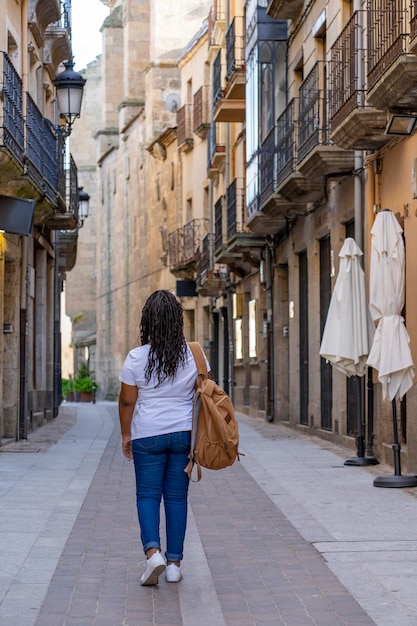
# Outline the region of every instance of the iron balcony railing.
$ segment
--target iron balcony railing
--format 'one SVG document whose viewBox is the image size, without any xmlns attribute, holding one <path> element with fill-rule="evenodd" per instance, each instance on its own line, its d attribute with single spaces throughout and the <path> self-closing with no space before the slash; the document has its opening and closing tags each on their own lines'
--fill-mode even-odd
<svg viewBox="0 0 417 626">
<path fill-rule="evenodd" d="M 72 38 L 72 32 L 71 15 L 72 13 L 71 0 L 64 0 L 60 2 L 61 14 L 60 19 L 53 23 L 48 26 L 48 29 L 52 27 L 55 28 L 59 28 L 67 31 L 69 42 Z"/>
<path fill-rule="evenodd" d="M 182 261 L 183 239 L 184 232 L 183 228 L 179 228 L 174 231 L 168 233 L 168 250 L 170 267 L 171 269 L 176 268 L 180 266 Z"/>
<path fill-rule="evenodd" d="M 196 257 L 200 241 L 204 233 L 207 232 L 208 220 L 202 219 L 194 219 L 183 226 L 168 234 L 168 247 L 170 263 L 170 268 L 173 269 L 184 267 L 196 261 Z"/>
<path fill-rule="evenodd" d="M 218 135 L 221 135 L 220 130 L 215 122 L 212 122 L 208 130 L 207 141 L 207 170 L 209 170 L 213 167 L 213 163 L 217 155 L 225 155 L 225 144 L 219 140 Z"/>
<path fill-rule="evenodd" d="M 219 250 L 222 246 L 224 242 L 223 231 L 223 195 L 215 202 L 214 211 L 214 249 L 215 251 Z"/>
<path fill-rule="evenodd" d="M 295 113 L 295 99 L 293 99 L 277 120 L 277 132 L 276 155 L 277 170 L 276 181 L 277 187 L 295 170 L 296 150 Z"/>
<path fill-rule="evenodd" d="M 72 214 L 78 218 L 79 202 L 78 172 L 77 166 L 71 154 L 69 159 L 68 178 L 68 190 L 67 205 L 69 210 Z"/>
<path fill-rule="evenodd" d="M 226 196 L 227 208 L 226 212 L 227 228 L 227 240 L 229 240 L 235 235 L 244 231 L 245 215 L 244 183 L 243 178 L 235 178 L 227 189 Z"/>
<path fill-rule="evenodd" d="M 329 73 L 329 115 L 332 127 L 336 126 L 356 108 L 365 106 L 365 87 L 364 83 L 365 69 L 365 51 L 362 41 L 362 27 L 365 17 L 365 11 L 356 11 L 352 16 L 334 44 L 331 49 Z"/>
<path fill-rule="evenodd" d="M 26 166 L 27 172 L 34 182 L 44 191 L 46 196 L 52 203 L 56 203 L 56 193 L 58 185 L 58 168 L 57 139 L 53 128 L 50 122 L 43 117 L 30 95 L 26 92 Z"/>
<path fill-rule="evenodd" d="M 222 96 L 222 82 L 221 59 L 221 51 L 220 49 L 214 61 L 213 66 L 212 96 L 212 106 L 214 110 Z"/>
<path fill-rule="evenodd" d="M 328 102 L 326 86 L 326 66 L 324 62 L 317 62 L 310 73 L 302 83 L 299 90 L 298 131 L 298 142 L 297 159 L 300 163 L 311 151 L 316 145 L 329 145 L 329 131 L 327 106 Z"/>
<path fill-rule="evenodd" d="M 276 130 L 274 126 L 261 145 L 259 159 L 259 183 L 260 203 L 262 204 L 272 195 L 274 188 L 274 172 L 275 138 Z"/>
<path fill-rule="evenodd" d="M 1 89 L 3 104 L 0 111 L 0 146 L 8 149 L 13 157 L 17 160 L 21 167 L 23 167 L 24 153 L 24 136 L 23 97 L 22 82 L 9 57 L 6 52 L 2 52 L 1 58 L 2 66 L 2 70 L 1 74 L 2 78 Z"/>
<path fill-rule="evenodd" d="M 409 52 L 410 31 L 409 16 L 409 6 L 410 0 L 368 0 L 367 15 L 368 21 L 367 25 L 368 45 L 368 90 L 372 88 L 398 57 Z"/>
<path fill-rule="evenodd" d="M 410 10 L 411 11 L 410 18 L 410 36 L 412 40 L 416 39 L 417 37 L 417 0 L 412 0 Z"/>
<path fill-rule="evenodd" d="M 206 233 L 202 238 L 199 246 L 196 267 L 197 278 L 200 278 L 203 273 L 208 273 L 206 272 L 211 268 L 212 251 L 213 241 L 213 234 Z"/>
<path fill-rule="evenodd" d="M 238 70 L 244 69 L 245 65 L 245 48 L 244 25 L 244 18 L 236 16 L 233 19 L 226 33 L 226 81 L 228 82 L 234 73 Z"/>
</svg>

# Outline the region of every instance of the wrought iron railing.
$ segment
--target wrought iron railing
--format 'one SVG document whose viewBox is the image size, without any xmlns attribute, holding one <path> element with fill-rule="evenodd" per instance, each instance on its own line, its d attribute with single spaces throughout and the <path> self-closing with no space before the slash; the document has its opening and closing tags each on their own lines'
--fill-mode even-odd
<svg viewBox="0 0 417 626">
<path fill-rule="evenodd" d="M 226 34 L 226 81 L 229 81 L 232 75 L 238 70 L 244 69 L 245 65 L 245 49 L 244 26 L 244 18 L 242 17 L 235 16 L 230 24 Z"/>
<path fill-rule="evenodd" d="M 410 38 L 413 40 L 417 38 L 417 0 L 412 0 L 411 2 L 410 13 Z"/>
<path fill-rule="evenodd" d="M 71 154 L 70 156 L 69 162 L 68 181 L 68 196 L 67 203 L 69 211 L 75 215 L 78 219 L 79 201 L 78 172 L 77 166 Z"/>
<path fill-rule="evenodd" d="M 216 202 L 214 208 L 214 249 L 215 251 L 221 248 L 223 244 L 223 197 L 220 197 Z"/>
<path fill-rule="evenodd" d="M 277 137 L 276 150 L 277 176 L 276 183 L 278 187 L 295 169 L 296 149 L 295 120 L 295 99 L 293 99 L 277 120 Z"/>
<path fill-rule="evenodd" d="M 275 127 L 273 127 L 262 144 L 261 146 L 259 158 L 259 166 L 260 202 L 262 204 L 269 198 L 273 191 L 274 181 L 275 136 Z"/>
<path fill-rule="evenodd" d="M 409 40 L 410 30 L 408 9 L 410 0 L 368 0 L 367 18 L 368 50 L 368 89 L 372 88 L 399 56 L 409 52 Z"/>
<path fill-rule="evenodd" d="M 245 216 L 244 182 L 243 178 L 236 178 L 229 186 L 226 193 L 227 209 L 226 213 L 227 217 L 227 240 L 230 240 L 236 233 L 243 232 L 244 228 Z"/>
<path fill-rule="evenodd" d="M 225 144 L 218 140 L 218 135 L 220 134 L 218 126 L 215 122 L 212 122 L 208 130 L 207 141 L 207 170 L 210 170 L 213 166 L 213 162 L 216 156 L 225 153 Z"/>
<path fill-rule="evenodd" d="M 204 219 L 194 219 L 183 226 L 168 234 L 168 248 L 170 263 L 170 268 L 173 269 L 184 267 L 196 261 L 197 252 L 199 247 L 200 241 L 204 233 L 207 232 L 208 220 Z"/>
<path fill-rule="evenodd" d="M 48 27 L 49 29 L 52 25 L 55 28 L 60 28 L 66 30 L 68 35 L 69 41 L 71 41 L 72 37 L 72 28 L 71 17 L 72 13 L 71 0 L 62 0 L 60 3 L 61 12 L 60 19 L 55 22 Z"/>
<path fill-rule="evenodd" d="M 16 158 L 19 164 L 23 167 L 24 149 L 24 124 L 22 98 L 22 82 L 9 57 L 6 52 L 2 52 L 2 69 L 1 78 L 2 76 L 1 90 L 3 105 L 0 114 L 0 144 L 9 150 L 12 155 Z"/>
<path fill-rule="evenodd" d="M 331 51 L 329 73 L 329 114 L 332 128 L 337 125 L 355 109 L 365 105 L 365 90 L 364 86 L 365 66 L 365 51 L 362 40 L 362 24 L 365 18 L 365 11 L 356 11 L 352 16 L 332 47 Z"/>
<path fill-rule="evenodd" d="M 220 49 L 214 61 L 213 66 L 212 98 L 212 105 L 213 109 L 214 109 L 222 96 L 221 63 L 221 51 Z"/>
<path fill-rule="evenodd" d="M 26 97 L 26 165 L 28 173 L 30 176 L 40 188 L 43 188 L 43 167 L 44 145 L 44 132 L 45 126 L 43 117 L 30 95 L 27 92 Z"/>
<path fill-rule="evenodd" d="M 324 62 L 317 62 L 310 73 L 302 83 L 299 90 L 298 133 L 298 143 L 297 158 L 299 163 L 307 156 L 316 145 L 329 145 L 329 130 L 327 105 L 326 74 L 326 67 Z"/>
<path fill-rule="evenodd" d="M 199 247 L 198 261 L 196 267 L 197 278 L 201 278 L 202 274 L 207 274 L 208 270 L 211 269 L 213 252 L 213 235 L 209 233 L 205 233 L 202 238 Z"/>
</svg>

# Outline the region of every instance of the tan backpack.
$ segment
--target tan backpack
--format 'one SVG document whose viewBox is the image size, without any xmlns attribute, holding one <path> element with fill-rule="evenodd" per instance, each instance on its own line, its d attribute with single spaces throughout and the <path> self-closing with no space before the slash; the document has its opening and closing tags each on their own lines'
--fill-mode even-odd
<svg viewBox="0 0 417 626">
<path fill-rule="evenodd" d="M 216 470 L 231 466 L 239 455 L 238 449 L 239 439 L 238 424 L 232 403 L 225 391 L 209 378 L 205 359 L 200 344 L 192 341 L 189 345 L 196 363 L 198 372 L 195 388 L 195 394 L 193 404 L 193 419 L 191 437 L 190 461 L 184 470 L 194 482 L 198 482 L 201 478 L 201 467 Z M 192 471 L 195 464 L 197 468 L 197 480 L 192 479 Z"/>
</svg>

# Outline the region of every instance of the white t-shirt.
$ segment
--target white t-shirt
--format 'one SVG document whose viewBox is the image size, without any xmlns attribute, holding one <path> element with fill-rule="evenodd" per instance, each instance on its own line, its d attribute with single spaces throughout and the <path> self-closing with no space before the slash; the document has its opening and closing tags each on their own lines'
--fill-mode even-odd
<svg viewBox="0 0 417 626">
<path fill-rule="evenodd" d="M 163 434 L 191 430 L 192 424 L 192 404 L 197 373 L 197 368 L 190 348 L 187 345 L 187 358 L 185 366 L 180 363 L 175 378 L 165 380 L 158 386 L 155 374 L 147 384 L 145 380 L 145 371 L 151 345 L 147 344 L 133 349 L 128 353 L 119 377 L 121 382 L 138 388 L 138 397 L 134 411 L 131 428 L 131 434 L 132 440 Z M 210 371 L 210 367 L 206 359 L 208 371 Z"/>
</svg>

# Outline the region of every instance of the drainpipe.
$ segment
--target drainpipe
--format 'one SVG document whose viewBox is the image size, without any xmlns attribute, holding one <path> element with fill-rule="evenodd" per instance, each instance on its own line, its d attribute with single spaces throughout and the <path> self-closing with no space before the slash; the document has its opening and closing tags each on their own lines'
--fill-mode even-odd
<svg viewBox="0 0 417 626">
<path fill-rule="evenodd" d="M 268 422 L 273 422 L 275 417 L 275 386 L 274 382 L 275 378 L 274 367 L 274 327 L 273 304 L 273 281 L 272 258 L 273 251 L 272 247 L 272 243 L 269 239 L 264 249 L 265 271 L 265 284 L 267 299 L 267 327 L 268 349 L 268 395 L 267 418 Z"/>
<path fill-rule="evenodd" d="M 16 435 L 16 439 L 27 439 L 28 429 L 28 366 L 27 349 L 28 341 L 27 337 L 28 333 L 27 322 L 28 296 L 28 277 L 30 242 L 30 237 L 28 236 L 25 242 L 23 237 L 21 237 L 22 254 L 21 259 L 20 298 L 20 326 L 19 351 L 20 355 L 19 362 L 20 379 L 19 390 L 19 421 Z M 26 111 L 26 92 L 28 89 L 28 68 L 27 45 L 27 0 L 22 0 L 21 5 L 21 28 L 22 50 L 22 101 L 23 111 Z"/>
</svg>

